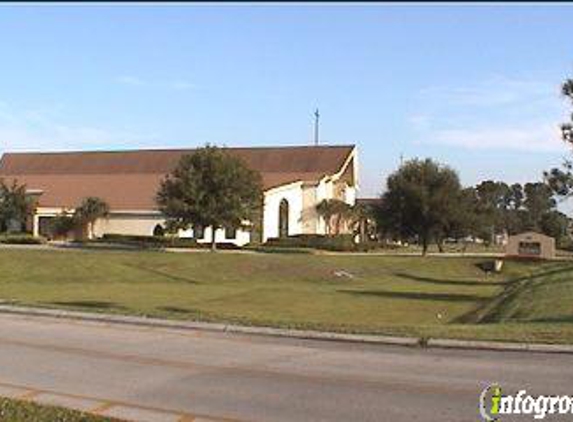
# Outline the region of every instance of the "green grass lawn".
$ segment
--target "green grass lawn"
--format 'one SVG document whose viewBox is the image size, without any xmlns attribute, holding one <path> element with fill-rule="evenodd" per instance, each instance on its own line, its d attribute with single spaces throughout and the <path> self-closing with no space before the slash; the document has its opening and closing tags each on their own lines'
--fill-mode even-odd
<svg viewBox="0 0 573 422">
<path fill-rule="evenodd" d="M 541 264 L 507 262 L 502 274 L 486 276 L 479 266 L 483 258 L 462 258 L 281 254 L 190 253 L 179 254 L 160 252 L 5 250 L 0 250 L 0 298 L 23 304 L 184 319 L 195 319 L 288 327 L 325 329 L 338 331 L 450 337 L 559 342 L 573 342 L 573 263 L 558 262 Z"/>
<path fill-rule="evenodd" d="M 3 422 L 38 422 L 42 421 L 63 422 L 119 422 L 121 420 L 92 415 L 82 412 L 57 407 L 40 405 L 31 402 L 4 398 L 0 398 L 0 420 Z"/>
</svg>

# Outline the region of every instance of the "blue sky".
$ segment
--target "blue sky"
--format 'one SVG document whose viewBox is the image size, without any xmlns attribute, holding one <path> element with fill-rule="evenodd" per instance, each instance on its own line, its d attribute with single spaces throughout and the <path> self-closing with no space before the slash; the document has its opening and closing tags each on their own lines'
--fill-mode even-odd
<svg viewBox="0 0 573 422">
<path fill-rule="evenodd" d="M 362 195 L 374 195 L 383 189 L 385 177 L 398 166 L 399 157 L 432 157 L 457 169 L 464 185 L 488 178 L 522 182 L 539 179 L 543 170 L 558 165 L 569 152 L 559 139 L 557 127 L 569 111 L 558 90 L 563 79 L 573 76 L 573 51 L 570 44 L 573 7 L 566 5 L 301 5 L 102 5 L 0 6 L 0 153 L 9 150 L 123 149 L 145 147 L 195 147 L 208 142 L 227 146 L 304 145 L 312 141 L 312 113 L 317 106 L 321 111 L 321 136 L 323 143 L 359 145 Z"/>
</svg>

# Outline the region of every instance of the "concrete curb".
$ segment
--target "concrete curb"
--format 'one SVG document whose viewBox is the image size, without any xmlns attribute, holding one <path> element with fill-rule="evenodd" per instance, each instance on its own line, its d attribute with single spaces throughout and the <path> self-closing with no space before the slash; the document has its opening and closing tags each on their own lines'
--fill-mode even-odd
<svg viewBox="0 0 573 422">
<path fill-rule="evenodd" d="M 527 343 L 505 342 L 466 340 L 444 339 L 429 339 L 427 343 L 428 347 L 464 349 L 481 350 L 510 351 L 525 352 L 550 353 L 573 354 L 573 345 L 546 344 L 538 343 Z"/>
<path fill-rule="evenodd" d="M 573 354 L 573 345 L 544 344 L 446 339 L 429 339 L 424 342 L 422 338 L 373 335 L 350 334 L 309 330 L 287 329 L 267 327 L 244 326 L 231 324 L 170 320 L 156 318 L 92 313 L 53 309 L 18 306 L 0 304 L 0 314 L 10 314 L 34 317 L 41 317 L 56 318 L 113 324 L 163 328 L 183 330 L 195 330 L 267 336 L 298 339 L 332 341 L 380 345 L 393 345 L 415 347 L 423 346 L 435 348 L 527 352 Z"/>
</svg>

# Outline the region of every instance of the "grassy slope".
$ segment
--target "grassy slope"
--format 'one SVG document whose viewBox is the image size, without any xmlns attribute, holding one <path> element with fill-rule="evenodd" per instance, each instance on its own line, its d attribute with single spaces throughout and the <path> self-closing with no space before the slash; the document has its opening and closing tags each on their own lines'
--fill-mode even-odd
<svg viewBox="0 0 573 422">
<path fill-rule="evenodd" d="M 91 415 L 81 412 L 50 406 L 38 405 L 31 402 L 0 398 L 0 420 L 4 422 L 27 422 L 50 421 L 81 422 L 121 422 L 117 419 L 114 419 Z"/>
<path fill-rule="evenodd" d="M 573 323 L 573 263 L 565 262 L 551 267 L 530 278 L 519 280 L 506 290 L 501 297 L 489 304 L 487 312 L 481 319 L 486 322 L 559 323 Z"/>
<path fill-rule="evenodd" d="M 324 256 L 289 254 L 175 254 L 155 252 L 78 252 L 0 250 L 0 297 L 30 304 L 148 315 L 176 318 L 197 318 L 254 324 L 320 328 L 336 330 L 437 336 L 564 341 L 573 340 L 573 324 L 537 323 L 503 313 L 507 307 L 521 309 L 517 314 L 531 314 L 525 303 L 533 292 L 516 288 L 534 273 L 560 270 L 553 277 L 567 277 L 569 269 L 563 271 L 562 264 L 537 265 L 511 262 L 507 264 L 503 274 L 486 278 L 477 265 L 482 260 L 467 258 L 448 259 L 440 258 L 365 256 Z M 543 294 L 552 305 L 539 305 L 538 313 L 545 319 L 573 314 L 562 294 Z M 503 291 L 520 291 L 499 305 L 494 301 Z M 495 324 L 473 324 L 487 319 Z M 533 278 L 532 283 L 540 282 L 546 278 Z M 548 288 L 540 285 L 535 294 Z"/>
</svg>

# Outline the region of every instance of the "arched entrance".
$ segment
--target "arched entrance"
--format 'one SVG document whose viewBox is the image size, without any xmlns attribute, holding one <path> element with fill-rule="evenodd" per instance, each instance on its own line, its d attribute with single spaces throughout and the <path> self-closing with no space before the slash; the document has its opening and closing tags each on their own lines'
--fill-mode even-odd
<svg viewBox="0 0 573 422">
<path fill-rule="evenodd" d="M 278 234 L 280 238 L 288 237 L 289 231 L 289 204 L 286 199 L 282 199 L 279 206 L 279 221 Z"/>
<path fill-rule="evenodd" d="M 153 232 L 153 236 L 158 237 L 163 237 L 165 234 L 165 230 L 162 225 L 158 224 L 157 224 L 154 229 Z"/>
</svg>

